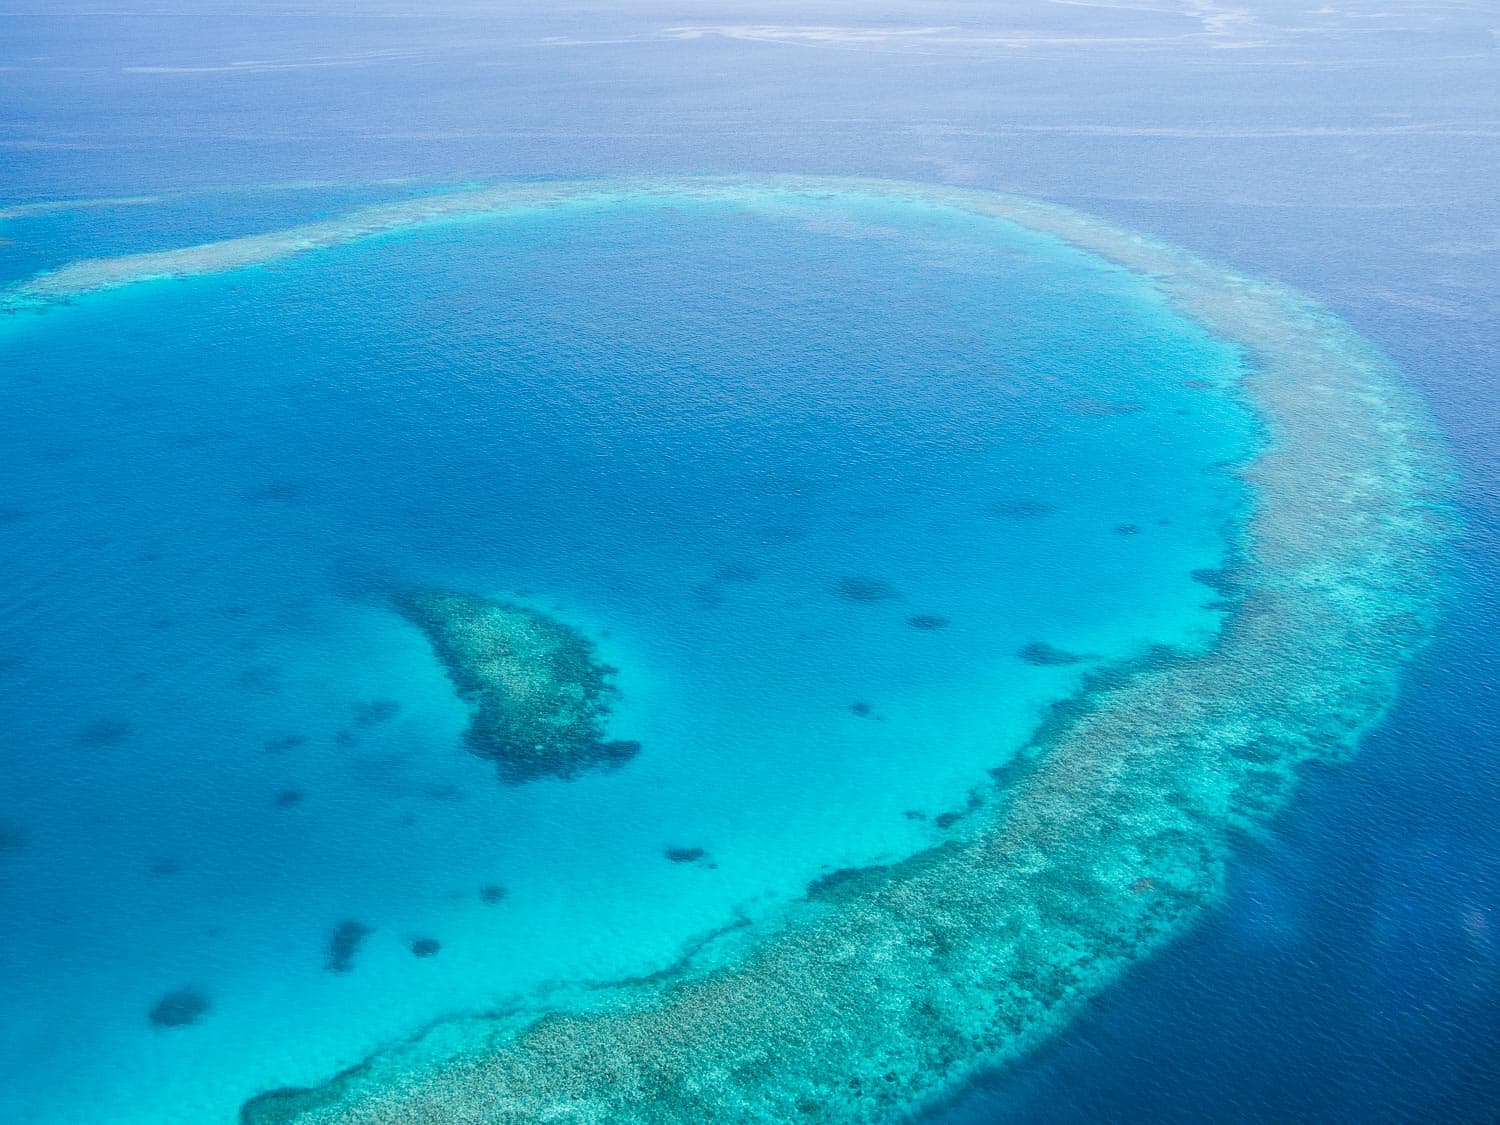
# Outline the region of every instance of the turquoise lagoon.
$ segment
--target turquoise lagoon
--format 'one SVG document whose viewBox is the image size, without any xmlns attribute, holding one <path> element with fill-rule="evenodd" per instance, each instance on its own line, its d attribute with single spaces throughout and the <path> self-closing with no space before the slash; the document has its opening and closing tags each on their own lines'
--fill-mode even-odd
<svg viewBox="0 0 1500 1125">
<path fill-rule="evenodd" d="M 40 1122 L 230 1121 L 243 1120 L 489 1120 L 570 1106 L 580 1119 L 883 1119 L 938 1100 L 977 1066 L 1017 1057 L 1213 900 L 1231 839 L 1280 807 L 1299 762 L 1345 753 L 1391 697 L 1394 670 L 1427 631 L 1443 516 L 1424 421 L 1381 360 L 1336 321 L 1296 298 L 1067 212 L 1002 197 L 870 182 L 785 179 L 526 184 L 434 191 L 382 205 L 330 194 L 330 216 L 211 241 L 84 238 L 60 211 L 58 268 L 11 286 L 0 331 L 0 426 L 13 468 L 4 490 L 3 720 L 25 754 L 6 788 L 3 937 L 15 968 L 0 981 L 5 1117 Z M 416 588 L 460 592 L 521 604 L 579 631 L 618 672 L 609 734 L 642 747 L 619 768 L 513 786 L 463 746 L 467 709 L 395 599 Z M 180 1025 L 149 1015 L 171 996 L 192 995 Z M 336 965 L 329 946 L 340 927 L 362 936 Z"/>
</svg>

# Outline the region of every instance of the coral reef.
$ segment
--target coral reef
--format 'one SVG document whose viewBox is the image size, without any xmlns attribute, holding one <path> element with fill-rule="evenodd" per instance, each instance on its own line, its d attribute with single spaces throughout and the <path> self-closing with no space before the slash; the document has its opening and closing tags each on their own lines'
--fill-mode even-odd
<svg viewBox="0 0 1500 1125">
<path fill-rule="evenodd" d="M 17 853 L 23 850 L 26 845 L 26 835 L 20 828 L 0 821 L 0 856 Z"/>
<path fill-rule="evenodd" d="M 909 618 L 907 624 L 913 628 L 922 631 L 936 631 L 948 627 L 951 623 L 949 619 L 941 616 L 926 614 L 919 614 Z"/>
<path fill-rule="evenodd" d="M 76 740 L 80 747 L 88 749 L 100 749 L 116 745 L 130 738 L 134 732 L 133 724 L 125 720 L 106 718 L 90 722 L 79 731 Z"/>
<path fill-rule="evenodd" d="M 337 925 L 330 939 L 325 964 L 327 971 L 338 973 L 346 973 L 352 968 L 354 957 L 360 945 L 369 934 L 374 930 L 355 920 L 344 920 Z"/>
<path fill-rule="evenodd" d="M 1045 642 L 1032 642 L 1020 649 L 1017 655 L 1023 662 L 1036 666 L 1065 666 L 1079 663 L 1085 658 L 1055 647 Z"/>
<path fill-rule="evenodd" d="M 1255 496 L 1235 532 L 1242 549 L 1229 576 L 1235 596 L 1214 644 L 1194 653 L 1150 652 L 1134 663 L 1102 670 L 1047 720 L 1024 756 L 998 773 L 993 797 L 936 846 L 892 865 L 825 874 L 767 930 L 712 962 L 620 982 L 564 1008 L 450 1021 L 412 1043 L 378 1053 L 312 1090 L 277 1089 L 245 1103 L 243 1125 L 531 1121 L 624 1122 L 902 1121 L 942 1098 L 979 1067 L 1012 1062 L 1044 1043 L 1133 964 L 1187 928 L 1222 894 L 1225 860 L 1235 842 L 1286 803 L 1306 765 L 1346 756 L 1393 699 L 1400 667 L 1425 640 L 1444 593 L 1439 564 L 1450 537 L 1447 470 L 1424 415 L 1382 358 L 1338 320 L 1286 290 L 1237 276 L 1176 250 L 1056 207 L 1007 196 L 882 182 L 785 178 L 506 185 L 363 209 L 345 217 L 182 251 L 72 264 L 9 290 L 15 309 L 169 273 L 212 273 L 396 229 L 544 204 L 717 199 L 819 222 L 841 196 L 986 216 L 1009 238 L 1059 240 L 1146 277 L 1173 309 L 1243 347 L 1247 360 L 1238 388 L 1263 425 L 1264 448 L 1238 471 Z M 1072 409 L 1103 416 L 1128 412 L 1132 404 L 1077 401 Z"/>
<path fill-rule="evenodd" d="M 605 738 L 606 720 L 618 692 L 613 682 L 615 670 L 596 661 L 592 642 L 572 628 L 538 611 L 494 599 L 437 590 L 404 594 L 396 600 L 401 612 L 424 632 L 472 716 L 465 740 L 472 752 L 494 763 L 500 780 L 514 785 L 551 777 L 569 780 L 588 770 L 616 768 L 637 755 L 640 743 Z"/>
<path fill-rule="evenodd" d="M 210 1008 L 210 1001 L 201 992 L 191 988 L 182 988 L 163 995 L 148 1013 L 148 1019 L 153 1026 L 160 1028 L 176 1028 L 189 1026 L 197 1022 Z"/>
<path fill-rule="evenodd" d="M 886 582 L 864 577 L 853 576 L 840 579 L 833 587 L 833 594 L 843 600 L 860 603 L 875 603 L 899 598 L 899 594 Z"/>
</svg>

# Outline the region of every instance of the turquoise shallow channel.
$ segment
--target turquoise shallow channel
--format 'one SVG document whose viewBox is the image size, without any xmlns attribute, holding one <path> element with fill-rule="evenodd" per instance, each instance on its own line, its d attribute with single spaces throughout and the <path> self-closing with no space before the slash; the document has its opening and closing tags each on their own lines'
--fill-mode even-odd
<svg viewBox="0 0 1500 1125">
<path fill-rule="evenodd" d="M 434 189 L 220 242 L 72 258 L 0 292 L 0 429 L 19 469 L 3 500 L 12 588 L 0 619 L 7 728 L 38 747 L 14 778 L 1 892 L 31 905 L 0 923 L 19 970 L 0 982 L 0 1005 L 17 1015 L 0 1057 L 21 1081 L 0 1095 L 9 1120 L 121 1122 L 888 1121 L 932 1110 L 978 1071 L 1020 1059 L 1217 901 L 1232 847 L 1285 805 L 1306 765 L 1345 757 L 1385 711 L 1442 606 L 1450 470 L 1420 404 L 1374 348 L 1308 300 L 1064 208 L 990 193 L 882 181 L 777 177 L 530 182 Z"/>
</svg>

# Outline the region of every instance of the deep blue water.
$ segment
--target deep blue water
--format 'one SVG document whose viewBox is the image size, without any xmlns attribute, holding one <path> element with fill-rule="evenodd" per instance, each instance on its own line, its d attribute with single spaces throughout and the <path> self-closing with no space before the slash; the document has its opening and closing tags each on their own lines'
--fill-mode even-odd
<svg viewBox="0 0 1500 1125">
<path fill-rule="evenodd" d="M 1029 47 L 985 45 L 994 17 L 928 4 L 911 25 L 954 25 L 956 45 L 840 50 L 711 36 L 680 40 L 661 31 L 686 22 L 773 23 L 773 16 L 561 12 L 547 20 L 352 20 L 225 11 L 221 19 L 11 16 L 1 191 L 12 202 L 333 179 L 350 186 L 283 193 L 208 195 L 165 205 L 36 217 L 6 224 L 3 268 L 12 277 L 79 256 L 186 243 L 265 228 L 416 189 L 361 186 L 379 178 L 759 168 L 873 173 L 995 186 L 1074 203 L 1280 278 L 1328 302 L 1386 349 L 1429 398 L 1462 470 L 1467 536 L 1454 610 L 1439 641 L 1410 673 L 1397 709 L 1353 763 L 1313 777 L 1297 806 L 1263 840 L 1247 841 L 1224 910 L 1184 944 L 1145 967 L 1044 1056 L 954 1110 L 954 1117 L 1094 1120 L 1410 1118 L 1438 1113 L 1462 1121 L 1494 1117 L 1497 927 L 1494 234 L 1500 223 L 1488 184 L 1496 167 L 1495 45 L 1481 10 L 1398 14 L 1381 29 L 1343 18 L 1254 7 L 1253 44 L 1221 52 L 1187 15 L 1114 12 L 1086 23 L 1075 9 L 1039 5 L 1006 16 Z M 89 329 L 12 365 L 6 446 L 30 511 L 39 488 L 55 488 L 41 516 L 5 524 L 15 600 L 33 608 L 6 622 L 47 672 L 20 684 L 10 717 L 9 802 L 46 807 L 28 778 L 55 779 L 59 749 L 92 722 L 135 711 L 175 714 L 179 739 L 227 745 L 213 718 L 182 700 L 271 684 L 265 666 L 324 667 L 323 677 L 284 675 L 275 706 L 300 708 L 330 741 L 353 705 L 395 694 L 421 653 L 392 666 L 355 658 L 370 652 L 370 633 L 346 632 L 331 648 L 307 647 L 310 607 L 238 587 L 232 595 L 212 575 L 258 575 L 283 589 L 316 574 L 321 594 L 344 590 L 394 562 L 367 541 L 400 541 L 405 563 L 428 579 L 475 581 L 498 537 L 473 535 L 465 504 L 392 513 L 401 479 L 378 440 L 341 446 L 328 471 L 307 472 L 307 451 L 329 432 L 373 438 L 371 383 L 318 349 L 303 318 L 282 315 L 275 328 L 296 346 L 254 347 L 214 310 L 273 296 L 301 316 L 330 263 L 301 262 L 242 291 L 234 278 L 209 279 L 170 299 L 170 316 L 152 331 L 150 286 L 64 311 Z M 70 805 L 78 834 L 23 824 L 29 853 L 107 856 L 86 884 L 51 865 L 24 900 L 48 905 L 95 965 L 101 943 L 152 946 L 68 890 L 136 877 L 139 847 L 98 849 L 110 803 Z M 425 445 L 459 441 L 443 485 L 466 485 L 491 471 L 476 452 L 490 436 L 455 389 L 447 414 L 403 408 L 398 387 L 386 414 L 423 432 Z M 224 823 L 216 773 L 189 774 L 162 802 L 188 812 L 150 831 L 236 832 Z M 346 66 L 187 74 L 124 73 L 139 67 L 414 50 Z M 215 370 L 171 324 L 223 334 L 256 379 L 194 379 Z M 138 633 L 172 615 L 194 622 L 181 647 L 161 646 L 153 669 L 129 629 L 99 628 L 104 602 Z M 893 332 L 869 343 L 873 355 L 968 354 L 974 341 Z M 402 302 L 441 316 L 441 236 L 425 242 L 428 271 Z M 530 278 L 558 311 L 580 297 L 553 257 L 536 254 Z M 403 696 L 403 723 L 457 721 L 437 676 L 419 700 Z M 349 284 L 378 286 L 387 245 L 340 256 Z M 120 1001 L 122 1035 L 180 974 L 164 973 Z M 226 913 L 245 910 L 242 888 L 211 863 L 198 876 Z M 734 490 L 737 503 L 805 493 L 816 463 L 757 492 Z M 892 263 L 870 257 L 845 291 L 877 299 Z M 123 756 L 84 758 L 78 789 L 116 781 Z M 631 305 L 660 295 L 632 274 L 633 285 L 610 293 L 628 338 Z M 741 269 L 757 276 L 754 239 L 706 237 L 704 252 L 742 252 Z M 269 799 L 284 774 L 261 773 L 263 758 L 228 756 Z M 877 22 L 833 5 L 805 21 L 832 25 Z M 226 555 L 178 549 L 186 538 L 247 545 Z M 538 47 L 547 35 L 617 41 L 613 46 Z M 713 527 L 696 527 L 693 549 L 717 566 Z M 366 787 L 410 786 L 372 762 Z M 237 654 L 228 683 L 220 660 L 247 639 L 271 646 Z M 560 606 L 596 627 L 574 591 L 559 591 Z M 70 678 L 47 658 L 88 649 Z M 401 269 L 423 269 L 422 246 L 402 246 Z M 114 987 L 108 975 L 75 978 L 81 993 Z M 849 308 L 850 324 L 887 324 L 869 309 Z M 111 506 L 120 529 L 81 516 Z M 102 495 L 78 495 L 77 480 L 103 482 Z M 454 781 L 479 792 L 482 768 Z M 174 926 L 214 925 L 206 918 L 175 918 Z"/>
</svg>

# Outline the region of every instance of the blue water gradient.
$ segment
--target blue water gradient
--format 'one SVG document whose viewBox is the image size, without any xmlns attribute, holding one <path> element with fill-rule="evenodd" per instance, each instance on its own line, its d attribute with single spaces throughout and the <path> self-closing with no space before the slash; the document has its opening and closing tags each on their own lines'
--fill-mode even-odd
<svg viewBox="0 0 1500 1125">
<path fill-rule="evenodd" d="M 1485 5 L 1124 5 L 922 3 L 887 12 L 834 0 L 794 17 L 775 5 L 512 5 L 284 2 L 49 5 L 0 2 L 0 194 L 8 204 L 336 179 L 300 197 L 231 191 L 149 209 L 81 212 L 0 223 L 0 267 L 10 279 L 78 257 L 175 245 L 306 221 L 336 206 L 401 193 L 370 179 L 698 171 L 821 171 L 993 188 L 1068 203 L 1313 294 L 1388 353 L 1428 400 L 1462 469 L 1466 536 L 1455 561 L 1463 579 L 1441 637 L 1405 675 L 1398 702 L 1352 763 L 1312 773 L 1294 806 L 1255 835 L 1209 923 L 1102 998 L 1034 1066 L 1002 1073 L 962 1120 L 1493 1120 L 1500 1098 L 1493 980 L 1500 957 L 1500 772 L 1495 765 L 1500 664 L 1500 497 L 1494 296 L 1499 288 L 1496 101 L 1500 55 Z M 143 1044 L 146 1081 L 238 1008 L 226 995 L 195 1029 L 138 1040 L 144 1006 L 181 981 L 168 949 L 161 974 L 116 1004 L 107 965 L 64 996 L 89 1001 L 72 1022 L 59 1004 L 49 1040 L 24 1041 L 29 1026 L 0 1008 L 1 1086 L 16 1081 L 15 1057 L 82 1059 L 81 1030 L 108 1007 L 119 1012 L 117 1041 Z M 46 859 L 89 850 L 11 814 L 13 770 L 41 770 L 69 732 L 119 712 L 103 707 L 9 737 L 0 797 L 2 888 L 18 887 L 28 919 L 35 901 L 85 919 L 93 905 Z M 47 573 L 91 557 L 89 574 L 112 570 L 122 604 L 141 576 L 78 533 Z M 326 704 L 324 747 L 389 683 L 376 677 Z M 754 27 L 814 22 L 850 32 L 850 42 L 752 36 Z M 15 664 L 0 668 L 5 700 L 51 697 Z M 287 951 L 315 977 L 324 932 L 293 931 Z M 74 962 L 126 938 L 106 926 L 121 895 L 103 894 L 106 913 Z M 23 621 L 27 645 L 42 644 L 68 613 L 58 604 Z M 184 650 L 221 669 L 240 635 L 225 625 L 220 639 Z M 27 553 L 28 524 L 4 509 L 0 551 Z M 342 678 L 371 658 L 361 636 L 328 659 Z M 3 622 L 37 582 L 38 548 L 6 599 Z M 384 929 L 368 940 L 349 986 L 397 939 Z M 234 908 L 237 888 L 195 875 L 202 889 Z M 57 422 L 54 458 L 86 442 Z M 440 973 L 453 942 L 435 959 L 396 965 Z M 300 467 L 266 465 L 263 480 L 294 477 Z M 108 893 L 110 855 L 89 854 Z M 284 771 L 264 777 L 268 800 L 287 782 Z M 288 501 L 273 501 L 266 522 L 286 522 Z M 256 1053 L 281 1054 L 280 1037 L 254 1043 Z M 97 433 L 121 428 L 94 409 Z M 35 376 L 5 367 L 0 385 Z M 117 865 L 136 884 L 133 851 Z M 214 832 L 219 802 L 199 818 Z"/>
<path fill-rule="evenodd" d="M 1225 566 L 1244 487 L 1225 470 L 1255 450 L 1256 428 L 1226 386 L 1238 375 L 1238 353 L 1166 307 L 1146 281 L 1049 239 L 941 207 L 855 196 L 828 202 L 662 202 L 626 198 L 393 234 L 225 275 L 145 283 L 14 318 L 5 327 L 4 441 L 15 461 L 3 501 L 18 534 L 6 538 L 6 727 L 34 751 L 16 764 L 6 812 L 27 843 L 7 864 L 8 1058 L 7 1113 L 35 1121 L 225 1120 L 250 1093 L 320 1079 L 435 1017 L 512 1002 L 544 988 L 658 971 L 715 929 L 763 920 L 829 870 L 896 859 L 938 840 L 991 768 L 1004 763 L 1088 670 L 1167 644 L 1188 652 L 1212 642 L 1222 612 L 1202 574 Z M 460 742 L 465 713 L 423 639 L 388 604 L 393 593 L 425 585 L 515 597 L 582 629 L 621 672 L 612 733 L 644 743 L 639 760 L 606 775 L 506 789 Z M 178 988 L 197 989 L 211 1006 L 191 1028 L 153 1028 L 147 1011 Z M 324 971 L 329 934 L 346 919 L 372 928 L 345 975 Z M 704 849 L 699 862 L 670 863 L 671 847 Z M 438 956 L 412 958 L 421 938 L 440 941 Z"/>
</svg>

